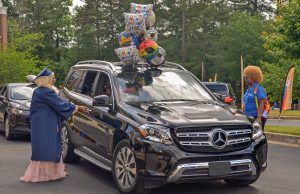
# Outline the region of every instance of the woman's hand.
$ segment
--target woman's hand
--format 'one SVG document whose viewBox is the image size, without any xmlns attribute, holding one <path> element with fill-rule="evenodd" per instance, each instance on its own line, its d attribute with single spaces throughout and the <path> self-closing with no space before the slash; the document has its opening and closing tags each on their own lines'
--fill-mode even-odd
<svg viewBox="0 0 300 194">
<path fill-rule="evenodd" d="M 78 106 L 78 111 L 83 113 L 87 113 L 88 111 L 87 107 L 83 106 Z"/>
</svg>

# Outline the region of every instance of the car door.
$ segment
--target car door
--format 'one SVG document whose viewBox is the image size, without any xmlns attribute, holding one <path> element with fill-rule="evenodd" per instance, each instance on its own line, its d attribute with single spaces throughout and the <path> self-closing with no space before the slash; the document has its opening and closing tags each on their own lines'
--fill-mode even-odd
<svg viewBox="0 0 300 194">
<path fill-rule="evenodd" d="M 83 70 L 74 70 L 76 71 L 72 72 L 60 93 L 60 95 L 70 102 L 71 102 L 77 105 L 84 105 L 84 98 L 78 93 L 78 89 L 81 81 L 83 78 L 85 71 Z M 68 121 L 69 130 L 72 141 L 76 146 L 84 145 L 84 141 L 81 135 L 85 127 L 85 121 L 83 113 L 81 113 L 77 111 Z"/>
<path fill-rule="evenodd" d="M 0 100 L 0 129 L 3 129 L 4 125 L 4 115 L 7 108 L 7 85 L 3 86 L 2 86 L 0 90 L 0 96 L 2 96 L 6 98 L 2 100 Z"/>
<path fill-rule="evenodd" d="M 99 107 L 89 106 L 90 111 L 89 115 L 89 119 L 86 125 L 86 130 L 88 134 L 90 134 L 92 139 L 94 140 L 92 150 L 109 160 L 112 160 L 112 153 L 109 149 L 112 147 L 114 134 L 116 129 L 121 129 L 122 125 L 122 122 L 116 118 L 114 114 L 109 113 L 109 107 Z M 100 71 L 97 80 L 95 90 L 92 96 L 105 95 L 109 95 L 110 99 L 111 106 L 113 106 L 114 100 L 113 101 L 114 96 L 112 92 L 111 83 L 110 77 L 109 77 L 108 73 L 104 72 L 105 71 Z"/>
<path fill-rule="evenodd" d="M 89 70 L 85 70 L 76 90 L 69 92 L 69 95 L 72 96 L 73 102 L 79 105 L 84 105 L 82 106 L 90 107 L 92 104 L 93 98 L 92 98 L 95 86 L 95 81 L 98 75 L 98 71 Z M 76 136 L 78 141 L 77 145 L 81 146 L 81 148 L 86 149 L 82 151 L 84 151 L 90 153 L 91 150 L 94 150 L 95 140 L 92 138 L 93 136 L 91 131 L 87 131 L 87 123 L 90 123 L 92 119 L 90 117 L 89 113 L 85 113 L 77 112 L 75 115 L 76 119 L 80 120 L 80 124 L 81 122 L 84 126 L 76 128 L 73 128 L 75 133 L 77 134 Z"/>
</svg>

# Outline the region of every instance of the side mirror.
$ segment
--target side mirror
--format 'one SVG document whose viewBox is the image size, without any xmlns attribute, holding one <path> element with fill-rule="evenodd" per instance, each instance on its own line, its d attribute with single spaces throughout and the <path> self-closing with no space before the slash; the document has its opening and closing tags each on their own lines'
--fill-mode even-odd
<svg viewBox="0 0 300 194">
<path fill-rule="evenodd" d="M 219 101 L 223 102 L 224 100 L 223 96 L 221 94 L 217 93 L 213 93 Z"/>
<path fill-rule="evenodd" d="M 0 101 L 4 101 L 5 99 L 5 97 L 1 95 L 0 96 Z"/>
<path fill-rule="evenodd" d="M 96 106 L 103 106 L 107 107 L 109 106 L 109 102 L 110 100 L 108 96 L 106 95 L 101 95 L 94 97 L 93 104 L 91 105 Z"/>
</svg>

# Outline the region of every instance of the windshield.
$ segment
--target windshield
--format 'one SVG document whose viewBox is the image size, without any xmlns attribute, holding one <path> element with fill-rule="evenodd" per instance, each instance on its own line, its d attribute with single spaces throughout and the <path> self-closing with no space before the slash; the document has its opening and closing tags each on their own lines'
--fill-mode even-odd
<svg viewBox="0 0 300 194">
<path fill-rule="evenodd" d="M 117 75 L 117 79 L 121 96 L 121 99 L 125 102 L 151 102 L 174 101 L 211 101 L 213 100 L 209 93 L 189 74 L 187 72 L 169 71 L 162 72 L 161 70 L 157 70 L 154 72 L 148 71 L 142 72 L 123 72 Z"/>
<path fill-rule="evenodd" d="M 13 86 L 15 87 L 11 87 L 10 98 L 13 100 L 30 100 L 32 97 L 33 91 L 34 89 L 32 87 L 28 86 Z"/>
<path fill-rule="evenodd" d="M 228 95 L 227 89 L 226 85 L 220 84 L 207 84 L 206 87 L 209 88 L 210 91 L 214 93 L 217 93 L 223 95 Z"/>
</svg>

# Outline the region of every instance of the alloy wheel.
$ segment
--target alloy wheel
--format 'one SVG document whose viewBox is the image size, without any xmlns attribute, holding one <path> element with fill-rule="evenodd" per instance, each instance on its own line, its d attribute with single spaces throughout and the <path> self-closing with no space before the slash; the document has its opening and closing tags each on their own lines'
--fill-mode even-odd
<svg viewBox="0 0 300 194">
<path fill-rule="evenodd" d="M 6 119 L 5 124 L 4 130 L 5 134 L 5 137 L 9 137 L 10 133 L 9 135 L 10 131 L 9 122 L 9 119 Z"/>
<path fill-rule="evenodd" d="M 119 184 L 122 188 L 127 189 L 131 188 L 135 183 L 136 179 L 136 163 L 134 155 L 132 151 L 127 147 L 124 147 L 119 150 L 119 151 L 116 158 L 115 170 L 116 174 L 116 178 Z"/>
<path fill-rule="evenodd" d="M 65 158 L 67 154 L 68 149 L 68 145 L 69 141 L 68 138 L 68 134 L 66 126 L 63 126 L 62 129 L 62 152 L 63 158 Z"/>
</svg>

